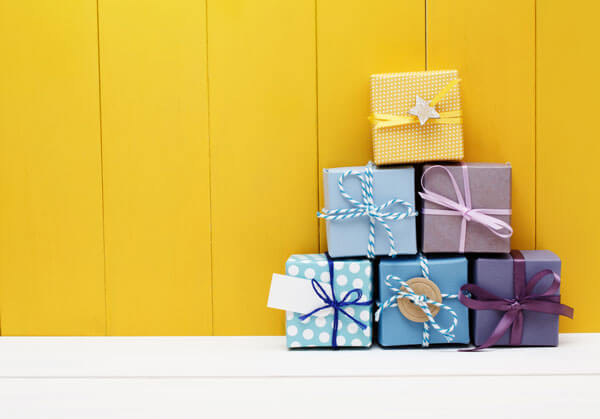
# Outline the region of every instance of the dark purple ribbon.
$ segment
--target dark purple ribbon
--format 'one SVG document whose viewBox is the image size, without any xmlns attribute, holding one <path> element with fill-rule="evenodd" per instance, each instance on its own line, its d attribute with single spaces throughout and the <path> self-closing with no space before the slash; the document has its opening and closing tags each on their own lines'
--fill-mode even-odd
<svg viewBox="0 0 600 419">
<path fill-rule="evenodd" d="M 337 300 L 334 289 L 334 270 L 333 261 L 327 252 L 327 257 L 330 277 L 331 298 L 318 281 L 313 278 L 310 282 L 315 293 L 324 303 L 324 305 L 310 312 L 299 317 L 301 321 L 320 311 L 332 307 L 334 312 L 332 336 L 332 347 L 336 349 L 337 345 L 338 321 L 340 312 L 356 323 L 361 330 L 365 330 L 367 326 L 346 311 L 343 307 L 354 305 L 365 306 L 373 304 L 371 300 L 360 302 L 363 294 L 361 289 L 355 288 L 347 292 L 341 300 Z M 354 298 L 350 299 L 353 294 Z"/>
<path fill-rule="evenodd" d="M 513 264 L 514 299 L 501 298 L 474 284 L 466 284 L 462 286 L 459 295 L 459 299 L 462 304 L 473 310 L 495 310 L 505 312 L 498 324 L 486 342 L 472 350 L 484 349 L 492 346 L 512 327 L 510 334 L 510 345 L 517 346 L 521 345 L 523 330 L 523 310 L 560 315 L 573 318 L 573 308 L 560 303 L 560 295 L 556 295 L 560 287 L 560 275 L 548 269 L 536 273 L 529 282 L 526 281 L 525 260 L 521 252 L 514 249 L 511 253 Z M 548 275 L 554 276 L 552 282 L 544 292 L 534 294 L 533 291 L 537 284 Z M 471 296 L 465 295 L 467 291 Z"/>
</svg>

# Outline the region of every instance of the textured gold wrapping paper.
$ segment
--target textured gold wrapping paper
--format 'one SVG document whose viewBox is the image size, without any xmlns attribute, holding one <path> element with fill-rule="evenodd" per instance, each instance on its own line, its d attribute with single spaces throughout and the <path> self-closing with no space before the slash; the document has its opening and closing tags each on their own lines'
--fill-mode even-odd
<svg viewBox="0 0 600 419">
<path fill-rule="evenodd" d="M 372 135 L 374 160 L 377 165 L 463 159 L 464 153 L 462 123 L 438 123 L 434 120 L 430 120 L 421 126 L 418 122 L 392 127 L 377 127 L 373 124 Z M 415 104 L 417 95 L 429 102 L 452 81 L 458 79 L 458 73 L 455 69 L 454 70 L 432 71 L 378 74 L 371 76 L 371 113 L 404 116 L 410 116 L 408 112 Z M 457 83 L 434 107 L 438 113 L 461 110 L 459 85 Z"/>
</svg>

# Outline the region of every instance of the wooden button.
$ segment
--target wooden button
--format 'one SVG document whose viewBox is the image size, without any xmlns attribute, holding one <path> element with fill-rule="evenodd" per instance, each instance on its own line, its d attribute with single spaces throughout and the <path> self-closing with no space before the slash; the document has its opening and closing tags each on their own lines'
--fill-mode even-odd
<svg viewBox="0 0 600 419">
<path fill-rule="evenodd" d="M 442 302 L 442 295 L 437 285 L 430 280 L 422 277 L 416 277 L 407 281 L 407 283 L 412 290 L 417 294 L 423 295 L 433 301 L 440 303 Z M 399 297 L 397 301 L 398 308 L 403 315 L 408 319 L 414 322 L 423 322 L 428 321 L 428 317 L 422 309 L 407 298 L 401 298 Z M 429 309 L 433 317 L 436 316 L 440 309 L 439 307 L 429 304 L 428 305 Z M 405 291 L 404 286 L 403 289 Z"/>
</svg>

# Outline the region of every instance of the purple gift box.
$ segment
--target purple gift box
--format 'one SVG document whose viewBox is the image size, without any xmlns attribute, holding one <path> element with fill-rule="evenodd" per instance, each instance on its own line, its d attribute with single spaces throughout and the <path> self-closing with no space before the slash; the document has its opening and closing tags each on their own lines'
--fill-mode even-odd
<svg viewBox="0 0 600 419">
<path fill-rule="evenodd" d="M 474 260 L 473 275 L 473 283 L 463 286 L 460 290 L 469 292 L 459 294 L 460 301 L 468 307 L 474 310 L 472 322 L 474 334 L 474 343 L 480 349 L 491 346 L 509 345 L 514 346 L 558 346 L 558 334 L 559 314 L 572 318 L 573 310 L 569 307 L 560 303 L 560 278 L 561 262 L 557 255 L 547 250 L 513 251 L 509 254 L 496 257 L 481 257 Z"/>
<path fill-rule="evenodd" d="M 510 225 L 511 217 L 511 168 L 510 164 L 485 163 L 461 163 L 463 164 L 424 165 L 421 180 L 421 202 L 422 252 L 427 253 L 455 252 L 506 253 L 510 252 L 510 238 L 513 231 Z"/>
</svg>

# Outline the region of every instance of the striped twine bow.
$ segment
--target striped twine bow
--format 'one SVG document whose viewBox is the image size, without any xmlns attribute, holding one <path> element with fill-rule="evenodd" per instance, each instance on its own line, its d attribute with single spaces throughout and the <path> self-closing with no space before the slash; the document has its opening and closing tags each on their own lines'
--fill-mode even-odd
<svg viewBox="0 0 600 419">
<path fill-rule="evenodd" d="M 407 282 L 398 277 L 392 275 L 388 275 L 385 280 L 385 284 L 397 294 L 391 297 L 379 306 L 375 314 L 375 321 L 378 322 L 382 311 L 390 307 L 397 307 L 397 302 L 398 298 L 405 298 L 409 300 L 421 309 L 426 315 L 428 319 L 423 325 L 423 332 L 422 347 L 428 347 L 430 344 L 430 335 L 429 328 L 432 327 L 446 339 L 449 343 L 453 340 L 455 336 L 453 332 L 458 323 L 458 318 L 456 312 L 447 305 L 432 300 L 423 295 L 417 294 L 411 289 Z M 432 305 L 448 311 L 452 318 L 452 323 L 448 328 L 444 329 L 439 326 L 427 305 Z M 429 272 L 428 261 L 424 255 L 419 255 L 420 259 L 420 264 L 423 277 L 430 279 Z M 458 294 L 441 294 L 442 299 L 458 299 Z M 392 281 L 398 282 L 399 286 L 395 286 Z"/>
<path fill-rule="evenodd" d="M 360 170 L 348 170 L 339 178 L 338 185 L 340 193 L 354 208 L 344 209 L 323 209 L 316 214 L 320 218 L 333 221 L 345 220 L 365 216 L 369 216 L 369 232 L 367 252 L 367 257 L 372 260 L 375 256 L 375 223 L 378 222 L 385 229 L 390 246 L 389 256 L 393 256 L 397 254 L 393 234 L 391 229 L 386 221 L 395 221 L 402 220 L 409 216 L 416 216 L 417 214 L 412 204 L 406 201 L 398 199 L 392 199 L 379 206 L 375 205 L 373 191 L 374 191 L 373 180 L 373 165 L 369 162 L 364 171 Z M 355 176 L 360 180 L 361 190 L 362 202 L 357 201 L 344 190 L 344 181 L 350 176 Z M 394 205 L 399 205 L 404 207 L 402 212 L 386 212 L 385 210 Z"/>
</svg>

